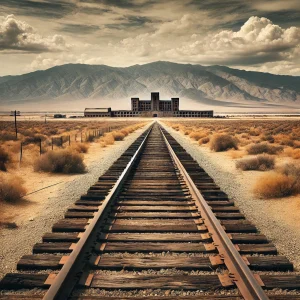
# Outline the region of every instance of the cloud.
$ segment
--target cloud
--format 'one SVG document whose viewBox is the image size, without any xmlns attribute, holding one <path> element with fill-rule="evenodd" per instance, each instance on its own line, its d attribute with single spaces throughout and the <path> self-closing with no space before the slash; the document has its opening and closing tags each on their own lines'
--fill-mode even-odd
<svg viewBox="0 0 300 300">
<path fill-rule="evenodd" d="M 285 1 L 279 0 L 265 1 L 255 0 L 257 1 L 249 1 L 249 4 L 254 8 L 258 10 L 265 11 L 279 11 L 279 12 L 287 10 L 300 10 L 300 4 L 299 0 L 283 0 Z"/>
<path fill-rule="evenodd" d="M 222 30 L 216 33 L 202 34 L 200 24 L 193 22 L 194 16 L 190 15 L 185 15 L 179 20 L 162 24 L 157 31 L 151 34 L 142 34 L 132 38 L 123 39 L 120 44 L 124 51 L 135 56 L 156 56 L 156 59 L 164 59 L 176 61 L 181 61 L 206 64 L 245 65 L 261 64 L 265 62 L 280 61 L 286 60 L 289 61 L 299 59 L 300 29 L 296 27 L 292 27 L 284 29 L 279 26 L 274 24 L 267 18 L 251 17 L 245 22 L 238 31 L 226 30 Z"/>
<path fill-rule="evenodd" d="M 28 0 L 6 0 L 1 2 L 1 6 L 4 11 L 9 10 L 10 14 L 12 12 L 20 15 L 27 16 L 27 15 L 31 16 L 35 16 L 39 18 L 54 19 L 61 18 L 71 13 L 76 8 L 76 4 L 77 0 Z"/>
<path fill-rule="evenodd" d="M 64 38 L 60 35 L 55 35 L 47 37 L 43 37 L 38 34 L 37 33 L 34 28 L 25 22 L 16 19 L 14 15 L 8 15 L 7 17 L 3 18 L 0 24 L 0 50 L 16 50 L 30 52 L 38 52 L 59 51 L 67 50 L 68 46 Z"/>
<path fill-rule="evenodd" d="M 59 28 L 59 31 L 67 32 L 77 34 L 82 34 L 93 33 L 99 30 L 100 28 L 100 27 L 96 25 L 92 25 L 74 24 L 62 24 L 62 26 L 63 27 Z"/>
<path fill-rule="evenodd" d="M 47 69 L 58 65 L 69 64 L 69 63 L 76 64 L 103 64 L 103 58 L 101 57 L 92 57 L 88 55 L 85 53 L 78 54 L 66 53 L 61 53 L 59 54 L 54 56 L 50 54 L 39 54 L 32 62 L 24 71 L 26 72 L 30 71 L 41 70 Z"/>
<path fill-rule="evenodd" d="M 300 74 L 300 64 L 297 65 L 296 63 L 288 61 L 282 61 L 278 64 L 277 62 L 266 63 L 262 65 L 258 66 L 249 66 L 245 68 L 245 67 L 242 66 L 239 68 L 244 69 L 250 71 L 262 72 L 275 74 L 299 76 Z"/>
</svg>

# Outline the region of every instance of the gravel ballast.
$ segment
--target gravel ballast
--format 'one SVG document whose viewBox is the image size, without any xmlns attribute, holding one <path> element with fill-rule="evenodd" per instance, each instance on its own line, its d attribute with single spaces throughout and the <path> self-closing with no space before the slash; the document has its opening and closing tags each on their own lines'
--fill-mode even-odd
<svg viewBox="0 0 300 300">
<path fill-rule="evenodd" d="M 150 125 L 149 124 L 127 136 L 124 140 L 101 150 L 99 144 L 99 158 L 89 164 L 87 173 L 82 175 L 69 175 L 74 176 L 73 180 L 59 185 L 55 193 L 51 194 L 47 193 L 47 190 L 40 191 L 38 194 L 42 199 L 48 197 L 48 199 L 42 201 L 40 212 L 34 219 L 30 218 L 24 222 L 16 229 L 1 229 L 0 234 L 0 242 L 1 246 L 0 259 L 0 279 L 7 273 L 15 271 L 18 260 L 24 255 L 32 253 L 32 248 L 34 244 L 40 242 L 43 235 L 47 232 L 51 232 L 51 229 L 55 222 L 62 218 L 67 208 L 77 200 L 83 194 L 85 194 L 89 187 L 95 183 L 98 179 L 121 155 Z M 20 207 L 16 206 L 16 209 L 23 209 Z"/>
<path fill-rule="evenodd" d="M 193 141 L 188 137 L 162 123 L 162 125 L 199 164 L 214 180 L 220 187 L 235 203 L 246 217 L 250 221 L 256 226 L 261 233 L 265 234 L 268 239 L 276 246 L 280 254 L 289 258 L 293 263 L 296 270 L 300 271 L 300 235 L 298 230 L 282 221 L 280 214 L 288 214 L 279 210 L 276 219 L 270 213 L 271 207 L 277 205 L 275 201 L 256 198 L 253 194 L 249 192 L 249 187 L 247 183 L 247 178 L 245 174 L 237 171 L 232 166 L 228 168 L 226 163 L 222 157 L 215 153 L 211 153 L 209 149 L 199 146 L 197 142 Z M 285 215 L 284 217 L 289 217 Z"/>
</svg>

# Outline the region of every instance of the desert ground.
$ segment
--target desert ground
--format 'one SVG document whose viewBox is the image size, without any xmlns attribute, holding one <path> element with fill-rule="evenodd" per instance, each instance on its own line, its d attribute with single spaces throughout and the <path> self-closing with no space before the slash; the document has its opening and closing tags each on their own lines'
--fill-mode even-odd
<svg viewBox="0 0 300 300">
<path fill-rule="evenodd" d="M 296 118 L 260 118 L 248 119 L 210 120 L 164 120 L 160 121 L 176 139 L 193 157 L 228 195 L 236 204 L 249 220 L 276 245 L 280 252 L 294 262 L 295 267 L 299 272 L 300 266 L 300 221 L 299 217 L 300 207 L 299 183 L 300 171 L 300 120 Z"/>
<path fill-rule="evenodd" d="M 35 243 L 40 241 L 43 234 L 51 229 L 56 220 L 60 219 L 68 206 L 76 201 L 94 183 L 146 128 L 152 122 L 146 121 L 117 121 L 108 120 L 92 121 L 83 123 L 78 120 L 71 122 L 59 121 L 45 123 L 34 121 L 25 121 L 19 124 L 19 138 L 15 141 L 12 122 L 0 122 L 1 134 L 1 161 L 6 161 L 2 165 L 0 189 L 0 242 L 2 246 L 0 256 L 0 277 L 10 271 L 15 269 L 18 259 L 30 251 Z M 50 152 L 55 154 L 50 164 L 56 164 L 59 160 L 68 156 L 63 163 L 70 164 L 76 163 L 76 169 L 56 169 L 50 168 L 49 170 L 35 169 L 38 161 L 42 167 L 50 165 L 45 159 Z M 49 144 L 53 136 L 63 136 L 69 134 L 72 138 L 69 146 L 68 140 L 61 146 L 55 144 L 53 151 Z M 43 152 L 41 156 L 35 138 L 42 138 L 42 146 Z M 21 140 L 26 144 L 23 149 L 23 156 L 20 162 L 20 144 Z M 95 137 L 91 134 L 97 134 L 97 130 L 104 132 L 108 129 L 112 130 Z M 81 144 L 81 131 L 84 131 L 83 140 Z M 77 133 L 77 142 L 73 139 Z"/>
<path fill-rule="evenodd" d="M 11 189 L 17 188 L 18 192 L 15 199 L 0 200 L 0 243 L 5 246 L 1 248 L 1 259 L 0 276 L 15 269 L 17 262 L 21 256 L 30 253 L 33 245 L 41 240 L 42 235 L 50 230 L 52 225 L 61 217 L 68 206 L 79 198 L 97 179 L 155 119 L 136 118 L 132 119 L 77 119 L 47 120 L 46 125 L 41 117 L 34 116 L 30 119 L 19 120 L 19 140 L 15 140 L 12 118 L 5 117 L 0 120 L 1 157 L 5 170 L 0 171 L 2 178 L 11 180 Z M 227 119 L 157 119 L 167 129 L 214 179 L 219 186 L 235 201 L 241 210 L 277 247 L 282 254 L 288 256 L 299 271 L 300 268 L 300 241 L 299 234 L 300 228 L 299 213 L 300 207 L 299 182 L 300 136 L 300 120 L 295 117 L 239 117 Z M 56 163 L 57 156 L 45 158 L 51 152 L 61 155 L 72 152 L 80 171 L 61 168 L 53 169 L 53 159 Z M 23 156 L 20 162 L 20 140 L 24 141 Z M 58 144 L 61 136 L 71 138 L 70 146 L 68 138 L 63 138 L 63 145 Z M 42 139 L 42 156 L 39 152 L 39 143 Z M 222 142 L 217 140 L 220 136 L 226 139 Z M 54 141 L 54 147 L 52 151 L 52 137 Z M 264 193 L 266 185 L 268 193 Z M 230 136 L 229 143 L 226 136 Z"/>
</svg>

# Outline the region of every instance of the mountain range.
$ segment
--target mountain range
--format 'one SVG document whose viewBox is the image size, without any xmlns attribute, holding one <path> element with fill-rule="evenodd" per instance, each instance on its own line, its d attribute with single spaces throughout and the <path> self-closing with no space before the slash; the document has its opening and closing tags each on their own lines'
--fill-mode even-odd
<svg viewBox="0 0 300 300">
<path fill-rule="evenodd" d="M 54 67 L 46 70 L 33 72 L 16 76 L 6 76 L 0 77 L 0 108 L 31 105 L 47 106 L 51 104 L 78 103 L 84 108 L 88 103 L 97 103 L 99 107 L 103 103 L 116 107 L 123 101 L 129 102 L 130 97 L 139 96 L 146 99 L 150 97 L 150 92 L 157 91 L 166 97 L 179 97 L 195 104 L 213 107 L 236 107 L 255 108 L 259 107 L 276 108 L 300 108 L 300 76 L 292 76 L 274 75 L 267 73 L 244 71 L 222 66 L 206 66 L 186 64 L 180 64 L 162 61 L 152 63 L 121 68 L 102 65 L 68 64 Z"/>
</svg>

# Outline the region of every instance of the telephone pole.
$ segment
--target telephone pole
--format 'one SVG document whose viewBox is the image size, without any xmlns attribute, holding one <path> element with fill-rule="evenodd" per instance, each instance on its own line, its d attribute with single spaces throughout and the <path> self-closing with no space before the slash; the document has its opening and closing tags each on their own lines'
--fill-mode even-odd
<svg viewBox="0 0 300 300">
<path fill-rule="evenodd" d="M 16 139 L 18 139 L 18 135 L 17 122 L 17 111 L 15 110 L 14 112 L 15 126 Z"/>
</svg>

